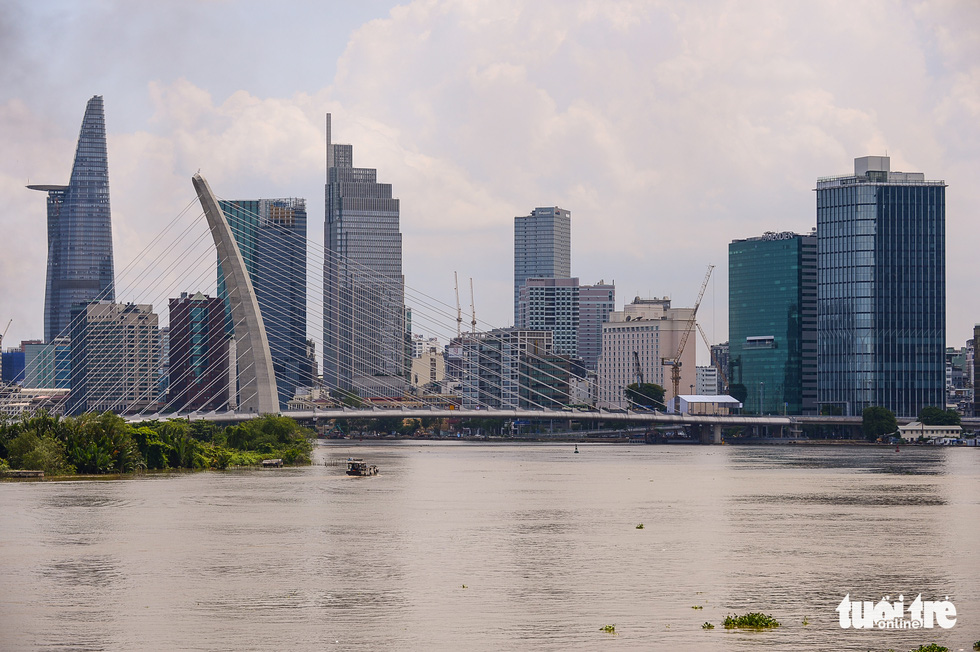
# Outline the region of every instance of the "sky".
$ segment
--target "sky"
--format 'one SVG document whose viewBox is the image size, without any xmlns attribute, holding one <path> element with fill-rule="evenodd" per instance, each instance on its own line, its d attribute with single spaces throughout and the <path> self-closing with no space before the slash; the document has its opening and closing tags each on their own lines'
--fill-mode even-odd
<svg viewBox="0 0 980 652">
<path fill-rule="evenodd" d="M 24 188 L 29 183 L 67 184 L 85 103 L 92 95 L 104 95 L 116 272 L 139 262 L 140 252 L 195 198 L 189 177 L 199 169 L 221 198 L 306 197 L 311 241 L 322 247 L 326 112 L 332 113 L 333 141 L 353 144 L 355 166 L 374 168 L 400 199 L 405 284 L 415 292 L 455 306 L 453 273 L 459 272 L 463 310 L 469 312 L 471 277 L 479 321 L 501 327 L 512 324 L 513 218 L 540 206 L 559 206 L 572 211 L 572 272 L 582 283 L 615 282 L 619 307 L 638 296 L 670 296 L 676 306 L 692 306 L 708 265 L 715 265 L 698 317 L 713 343 L 727 340 L 727 243 L 771 231 L 808 232 L 815 224 L 815 179 L 852 172 L 854 157 L 888 154 L 893 170 L 918 172 L 947 182 L 947 344 L 962 347 L 980 316 L 975 283 L 980 191 L 980 4 L 972 0 L 779 2 L 775 1 L 455 0 L 278 2 L 204 0 L 137 3 L 124 0 L 0 1 L 0 329 L 13 318 L 4 346 L 42 336 L 46 235 L 44 195 Z M 135 285 L 120 289 L 116 300 L 137 298 Z M 456 330 L 450 310 L 438 334 Z"/>
</svg>

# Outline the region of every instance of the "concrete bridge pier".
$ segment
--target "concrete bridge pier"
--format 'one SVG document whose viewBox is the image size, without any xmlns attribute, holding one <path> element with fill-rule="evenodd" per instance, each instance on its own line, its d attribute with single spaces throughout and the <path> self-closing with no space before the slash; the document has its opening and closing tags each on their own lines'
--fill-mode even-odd
<svg viewBox="0 0 980 652">
<path fill-rule="evenodd" d="M 701 426 L 700 430 L 701 438 L 701 444 L 706 445 L 717 445 L 722 443 L 722 428 L 720 424 L 706 425 Z"/>
</svg>

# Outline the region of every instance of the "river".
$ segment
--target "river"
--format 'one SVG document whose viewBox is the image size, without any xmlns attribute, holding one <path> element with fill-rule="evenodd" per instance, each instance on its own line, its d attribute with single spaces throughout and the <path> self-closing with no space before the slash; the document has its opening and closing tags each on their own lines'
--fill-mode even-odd
<svg viewBox="0 0 980 652">
<path fill-rule="evenodd" d="M 803 446 L 783 447 L 592 445 L 550 444 L 341 441 L 316 446 L 313 467 L 147 475 L 115 481 L 0 482 L 0 650 L 624 650 L 905 650 L 932 642 L 968 651 L 980 637 L 980 449 Z M 861 630 L 841 628 L 836 608 L 846 594 L 854 600 L 897 600 L 900 595 L 955 604 L 956 622 L 952 628 Z M 769 613 L 783 625 L 772 631 L 726 631 L 720 624 L 728 613 Z M 380 476 L 347 478 L 343 462 L 350 454 L 380 466 Z"/>
</svg>

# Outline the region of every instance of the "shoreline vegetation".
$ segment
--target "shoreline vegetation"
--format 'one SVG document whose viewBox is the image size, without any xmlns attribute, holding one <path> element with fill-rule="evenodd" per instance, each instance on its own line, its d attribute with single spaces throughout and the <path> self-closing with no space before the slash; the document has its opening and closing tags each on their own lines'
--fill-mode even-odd
<svg viewBox="0 0 980 652">
<path fill-rule="evenodd" d="M 315 433 L 287 417 L 270 415 L 239 424 L 221 427 L 206 421 L 190 422 L 178 419 L 130 424 L 114 413 L 84 414 L 77 417 L 60 417 L 42 413 L 15 419 L 0 417 L 0 477 L 8 470 L 40 470 L 48 478 L 76 479 L 127 475 L 144 471 L 223 470 L 231 468 L 261 466 L 263 459 L 278 458 L 285 465 L 310 465 Z"/>
</svg>

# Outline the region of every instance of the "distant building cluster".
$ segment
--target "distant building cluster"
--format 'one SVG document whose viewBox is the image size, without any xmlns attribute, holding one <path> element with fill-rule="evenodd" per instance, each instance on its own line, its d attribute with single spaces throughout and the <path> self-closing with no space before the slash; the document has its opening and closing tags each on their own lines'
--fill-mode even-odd
<svg viewBox="0 0 980 652">
<path fill-rule="evenodd" d="M 945 182 L 926 180 L 923 173 L 892 172 L 888 156 L 855 158 L 853 174 L 817 179 L 815 225 L 809 233 L 775 231 L 732 239 L 728 249 L 729 333 L 725 343 L 709 343 L 697 322 L 697 303 L 679 308 L 670 297 L 637 297 L 617 310 L 616 283 L 583 284 L 572 273 L 572 212 L 557 206 L 538 207 L 514 219 L 513 327 L 477 330 L 475 313 L 466 331 L 459 306 L 454 336 L 413 333 L 412 309 L 406 305 L 399 201 L 374 168 L 354 167 L 352 146 L 333 142 L 331 120 L 327 115 L 323 289 L 310 296 L 306 199 L 296 198 L 227 199 L 219 203 L 241 257 L 266 330 L 281 410 L 364 402 L 447 404 L 468 409 L 632 408 L 628 386 L 660 385 L 664 403 L 650 409 L 737 410 L 752 414 L 861 414 L 865 407 L 882 406 L 910 418 L 929 405 L 973 415 L 978 365 L 974 348 L 980 329 L 959 350 L 945 346 Z M 221 259 L 215 264 L 216 297 L 194 288 L 167 299 L 167 315 L 159 315 L 149 303 L 116 302 L 103 98 L 96 96 L 87 103 L 69 184 L 28 186 L 47 194 L 48 259 L 45 284 L 44 337 L 2 351 L 0 410 L 48 408 L 69 414 L 91 411 L 180 413 L 237 409 L 244 391 L 240 365 L 248 359 L 233 308 L 241 293 L 229 287 Z M 310 303 L 322 310 L 322 338 L 307 338 Z M 696 365 L 696 339 L 703 337 L 711 359 Z"/>
</svg>

